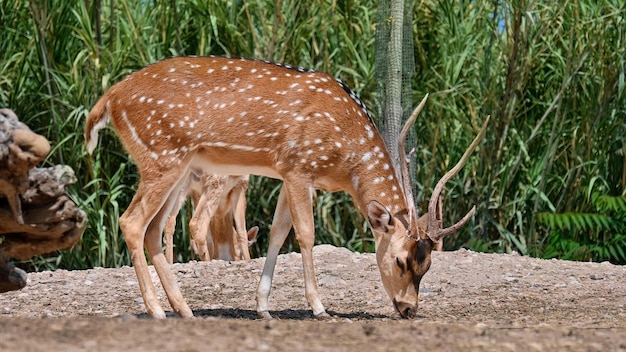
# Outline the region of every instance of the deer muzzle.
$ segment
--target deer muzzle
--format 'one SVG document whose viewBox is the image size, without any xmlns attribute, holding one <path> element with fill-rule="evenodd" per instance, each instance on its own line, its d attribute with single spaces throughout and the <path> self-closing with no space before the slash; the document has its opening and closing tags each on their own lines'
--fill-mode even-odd
<svg viewBox="0 0 626 352">
<path fill-rule="evenodd" d="M 401 301 L 396 301 L 394 298 L 393 303 L 395 308 L 398 312 L 402 318 L 409 319 L 411 319 L 415 317 L 418 308 L 417 304 L 413 304 Z"/>
</svg>

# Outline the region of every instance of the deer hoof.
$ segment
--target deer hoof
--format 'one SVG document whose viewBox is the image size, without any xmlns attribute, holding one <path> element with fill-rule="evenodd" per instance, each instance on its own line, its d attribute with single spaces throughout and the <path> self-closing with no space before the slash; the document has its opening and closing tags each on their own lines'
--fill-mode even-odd
<svg viewBox="0 0 626 352">
<path fill-rule="evenodd" d="M 324 310 L 323 312 L 318 314 L 314 314 L 314 317 L 318 320 L 330 320 L 334 318 L 326 312 Z"/>
<path fill-rule="evenodd" d="M 270 314 L 268 311 L 258 311 L 257 314 L 259 319 L 269 320 L 274 319 Z"/>
</svg>

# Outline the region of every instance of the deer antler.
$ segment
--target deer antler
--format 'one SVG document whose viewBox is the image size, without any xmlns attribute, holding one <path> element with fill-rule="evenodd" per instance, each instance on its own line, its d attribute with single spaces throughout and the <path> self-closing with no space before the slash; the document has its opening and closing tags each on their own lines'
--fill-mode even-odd
<svg viewBox="0 0 626 352">
<path fill-rule="evenodd" d="M 440 195 L 446 183 L 461 170 L 469 158 L 484 136 L 490 119 L 489 115 L 483 124 L 483 125 L 479 133 L 465 152 L 462 157 L 453 168 L 446 173 L 438 182 L 435 187 L 430 199 L 428 209 L 428 214 L 427 233 L 430 239 L 435 242 L 439 242 L 442 238 L 459 230 L 471 217 L 474 214 L 476 206 L 473 206 L 472 208 L 463 218 L 453 225 L 447 228 L 442 228 L 442 219 L 438 218 L 438 213 L 437 208 L 440 201 Z"/>
<path fill-rule="evenodd" d="M 415 202 L 412 191 L 412 188 L 409 175 L 409 171 L 410 159 L 407 157 L 405 149 L 405 142 L 409 129 L 423 109 L 428 97 L 428 93 L 426 95 L 415 109 L 408 120 L 406 122 L 401 131 L 398 142 L 398 154 L 400 158 L 400 162 L 401 178 L 408 209 L 408 217 L 409 229 L 411 229 L 413 219 L 416 218 Z"/>
</svg>

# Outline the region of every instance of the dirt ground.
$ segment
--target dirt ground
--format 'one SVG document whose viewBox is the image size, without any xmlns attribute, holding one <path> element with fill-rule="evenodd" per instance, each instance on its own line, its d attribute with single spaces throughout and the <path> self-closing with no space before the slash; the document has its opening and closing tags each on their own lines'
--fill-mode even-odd
<svg viewBox="0 0 626 352">
<path fill-rule="evenodd" d="M 382 286 L 374 255 L 353 253 L 345 249 L 324 245 L 315 247 L 315 265 L 323 302 L 334 318 L 327 321 L 315 321 L 305 300 L 300 255 L 295 253 L 281 255 L 278 262 L 270 304 L 275 320 L 257 320 L 255 309 L 255 291 L 264 258 L 243 262 L 194 262 L 174 265 L 173 269 L 196 318 L 183 320 L 171 314 L 163 321 L 151 320 L 145 313 L 134 271 L 129 268 L 29 273 L 27 288 L 0 295 L 0 351 L 144 351 L 156 349 L 163 351 L 414 351 L 430 350 L 457 351 L 611 351 L 626 350 L 626 267 L 602 263 L 587 263 L 535 259 L 516 255 L 484 254 L 464 250 L 434 254 L 432 269 L 422 280 L 419 316 L 412 320 L 402 320 L 395 312 Z M 160 290 L 164 306 L 168 311 L 169 307 Z"/>
</svg>

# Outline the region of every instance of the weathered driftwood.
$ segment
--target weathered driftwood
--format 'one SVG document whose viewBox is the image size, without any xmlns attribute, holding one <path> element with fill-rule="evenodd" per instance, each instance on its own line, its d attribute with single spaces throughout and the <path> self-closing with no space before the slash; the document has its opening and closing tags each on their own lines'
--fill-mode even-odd
<svg viewBox="0 0 626 352">
<path fill-rule="evenodd" d="M 27 277 L 26 272 L 20 269 L 15 267 L 12 263 L 8 262 L 8 258 L 4 257 L 0 251 L 0 293 L 9 291 L 18 290 L 22 288 L 26 285 L 27 281 Z"/>
<path fill-rule="evenodd" d="M 65 186 L 77 182 L 73 170 L 68 166 L 59 165 L 48 168 L 33 168 L 45 158 L 50 149 L 49 142 L 43 137 L 34 133 L 24 124 L 20 122 L 12 110 L 0 109 L 0 290 L 17 289 L 22 288 L 26 281 L 20 281 L 19 277 L 25 278 L 20 270 L 13 267 L 5 257 L 25 260 L 39 254 L 47 253 L 62 249 L 69 249 L 79 241 L 86 226 L 86 214 L 75 205 L 65 194 Z"/>
</svg>

